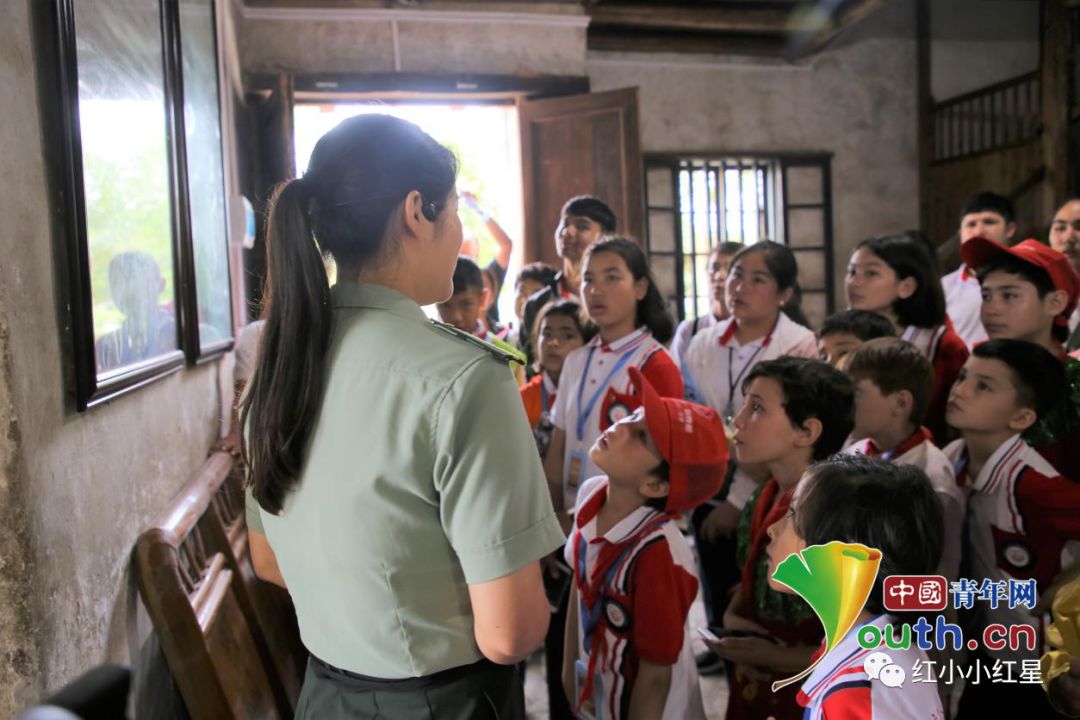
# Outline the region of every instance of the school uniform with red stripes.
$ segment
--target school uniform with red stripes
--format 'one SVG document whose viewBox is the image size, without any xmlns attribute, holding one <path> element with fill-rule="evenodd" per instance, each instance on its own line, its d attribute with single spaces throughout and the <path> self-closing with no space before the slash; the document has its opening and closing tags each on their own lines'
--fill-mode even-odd
<svg viewBox="0 0 1080 720">
<path fill-rule="evenodd" d="M 968 526 L 966 551 L 971 577 L 999 581 L 1036 579 L 1040 594 L 1062 568 L 1062 552 L 1068 542 L 1080 539 L 1080 486 L 1065 479 L 1036 451 L 1016 435 L 997 448 L 974 479 L 967 474 L 967 449 L 964 440 L 953 441 L 944 451 L 956 470 L 958 482 L 968 491 Z M 976 602 L 971 626 L 980 631 L 992 622 L 1007 625 L 1033 624 L 1034 618 L 1026 607 L 1020 606 L 1010 610 L 1004 601 L 995 609 L 987 602 Z M 1039 658 L 1039 650 L 1011 649 L 979 650 L 995 659 L 1020 661 Z"/>
<path fill-rule="evenodd" d="M 928 659 L 926 653 L 913 643 L 908 649 L 896 650 L 883 645 L 873 649 L 865 649 L 858 643 L 857 630 L 864 625 L 858 623 L 837 645 L 814 670 L 801 687 L 797 697 L 798 704 L 806 709 L 803 720 L 944 720 L 944 713 L 936 684 L 927 682 L 915 682 L 917 662 L 924 679 L 931 673 L 925 665 Z M 873 625 L 884 633 L 886 624 L 897 624 L 902 621 L 886 614 L 877 616 L 867 624 Z M 897 676 L 901 670 L 905 679 L 899 686 L 881 679 L 883 670 L 886 676 Z M 888 662 L 878 654 L 868 664 L 867 659 L 877 653 L 884 653 Z M 812 656 L 815 661 L 824 650 L 823 646 Z"/>
<path fill-rule="evenodd" d="M 931 363 L 934 373 L 934 382 L 931 396 L 927 411 L 926 424 L 938 442 L 943 442 L 947 437 L 948 430 L 945 420 L 945 412 L 950 390 L 969 355 L 969 351 L 964 342 L 952 327 L 951 323 L 947 318 L 945 323 L 932 328 L 909 326 L 902 331 L 900 338 L 916 346 Z"/>
<path fill-rule="evenodd" d="M 607 480 L 603 476 L 590 479 L 581 489 L 574 528 L 565 550 L 566 561 L 574 568 L 578 601 L 578 644 L 576 700 L 592 701 L 596 718 L 619 720 L 629 717 L 631 699 L 640 661 L 671 666 L 671 677 L 662 720 L 704 720 L 705 715 L 689 632 L 688 615 L 698 589 L 693 553 L 674 522 L 677 515 L 642 506 L 601 535 L 597 534 L 596 516 L 606 500 Z"/>
<path fill-rule="evenodd" d="M 933 444 L 931 432 L 926 427 L 921 427 L 891 451 L 880 448 L 869 438 L 855 442 L 844 451 L 849 454 L 860 454 L 884 459 L 897 464 L 915 466 L 927 475 L 941 504 L 945 531 L 942 558 L 936 571 L 950 580 L 957 580 L 961 554 L 961 544 L 966 502 L 965 494 L 958 485 L 952 463 L 938 447 Z"/>
</svg>

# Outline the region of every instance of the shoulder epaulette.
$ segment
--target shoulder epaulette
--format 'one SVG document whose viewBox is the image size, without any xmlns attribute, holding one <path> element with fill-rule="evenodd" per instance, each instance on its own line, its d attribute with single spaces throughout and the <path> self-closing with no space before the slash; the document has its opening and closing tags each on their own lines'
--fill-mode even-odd
<svg viewBox="0 0 1080 720">
<path fill-rule="evenodd" d="M 516 351 L 500 348 L 493 344 L 481 339 L 470 333 L 458 329 L 451 325 L 432 319 L 432 324 L 440 330 L 458 339 L 466 342 L 486 352 L 498 361 L 508 363 L 515 362 L 524 365 L 526 361 Z"/>
</svg>

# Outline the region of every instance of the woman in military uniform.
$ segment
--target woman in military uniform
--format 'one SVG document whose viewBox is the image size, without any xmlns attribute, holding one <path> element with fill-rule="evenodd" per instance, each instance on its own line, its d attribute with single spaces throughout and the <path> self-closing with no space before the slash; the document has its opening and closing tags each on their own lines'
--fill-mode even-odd
<svg viewBox="0 0 1080 720">
<path fill-rule="evenodd" d="M 462 238 L 455 187 L 456 161 L 452 153 L 410 123 L 379 114 L 349 118 L 318 141 L 305 177 L 280 186 L 273 201 L 267 231 L 268 268 L 265 325 L 258 364 L 242 409 L 249 467 L 248 524 L 256 572 L 287 587 L 295 603 L 302 637 L 311 657 L 297 710 L 297 718 L 524 718 L 522 683 L 512 667 L 542 643 L 549 617 L 538 561 L 564 542 L 505 353 L 480 341 L 427 320 L 420 306 L 447 300 Z M 323 254 L 336 261 L 338 284 L 329 288 Z"/>
</svg>

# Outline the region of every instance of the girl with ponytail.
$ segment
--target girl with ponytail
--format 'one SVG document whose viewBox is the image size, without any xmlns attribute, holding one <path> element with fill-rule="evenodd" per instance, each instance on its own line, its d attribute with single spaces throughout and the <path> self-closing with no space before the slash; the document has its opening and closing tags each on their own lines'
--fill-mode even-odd
<svg viewBox="0 0 1080 720">
<path fill-rule="evenodd" d="M 536 450 L 506 360 L 497 350 L 427 320 L 420 307 L 448 299 L 462 236 L 455 186 L 457 164 L 453 154 L 411 123 L 383 115 L 363 115 L 342 122 L 316 144 L 306 176 L 279 186 L 272 200 L 267 233 L 268 270 L 263 334 L 257 366 L 241 408 L 248 479 L 247 515 L 253 563 L 259 576 L 287 587 L 296 607 L 301 635 L 311 656 L 297 711 L 297 718 L 408 717 L 419 703 L 436 718 L 472 717 L 475 708 L 497 708 L 500 717 L 524 717 L 521 681 L 511 666 L 541 644 L 549 616 L 537 561 L 563 542 L 538 461 L 522 464 Z M 323 261 L 334 259 L 339 282 L 331 289 Z"/>
</svg>

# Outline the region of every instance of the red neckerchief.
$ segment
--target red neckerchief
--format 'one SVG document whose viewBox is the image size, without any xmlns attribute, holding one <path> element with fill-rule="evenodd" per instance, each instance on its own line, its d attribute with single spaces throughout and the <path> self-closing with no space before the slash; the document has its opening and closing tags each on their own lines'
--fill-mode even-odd
<svg viewBox="0 0 1080 720">
<path fill-rule="evenodd" d="M 968 265 L 964 264 L 961 269 L 961 281 L 965 282 L 971 278 L 976 277 L 974 272 Z"/>
<path fill-rule="evenodd" d="M 889 459 L 894 460 L 903 455 L 923 442 L 924 441 L 933 441 L 933 434 L 927 427 L 921 426 L 915 432 L 896 447 L 890 454 Z M 871 439 L 868 439 L 865 454 L 869 457 L 878 457 L 882 455 L 884 451 Z"/>
<path fill-rule="evenodd" d="M 738 320 L 733 317 L 731 322 L 719 339 L 719 344 L 724 347 L 730 342 L 738 328 Z M 780 320 L 779 314 L 776 320 L 771 328 L 762 341 L 762 349 L 766 348 L 770 344 L 771 340 Z"/>
<path fill-rule="evenodd" d="M 750 544 L 747 559 L 742 569 L 741 590 L 747 603 L 753 603 L 752 589 L 757 561 L 770 541 L 766 531 L 769 526 L 783 518 L 788 513 L 795 488 L 781 492 L 777 480 L 770 478 L 763 487 L 754 510 L 750 528 Z"/>
</svg>

